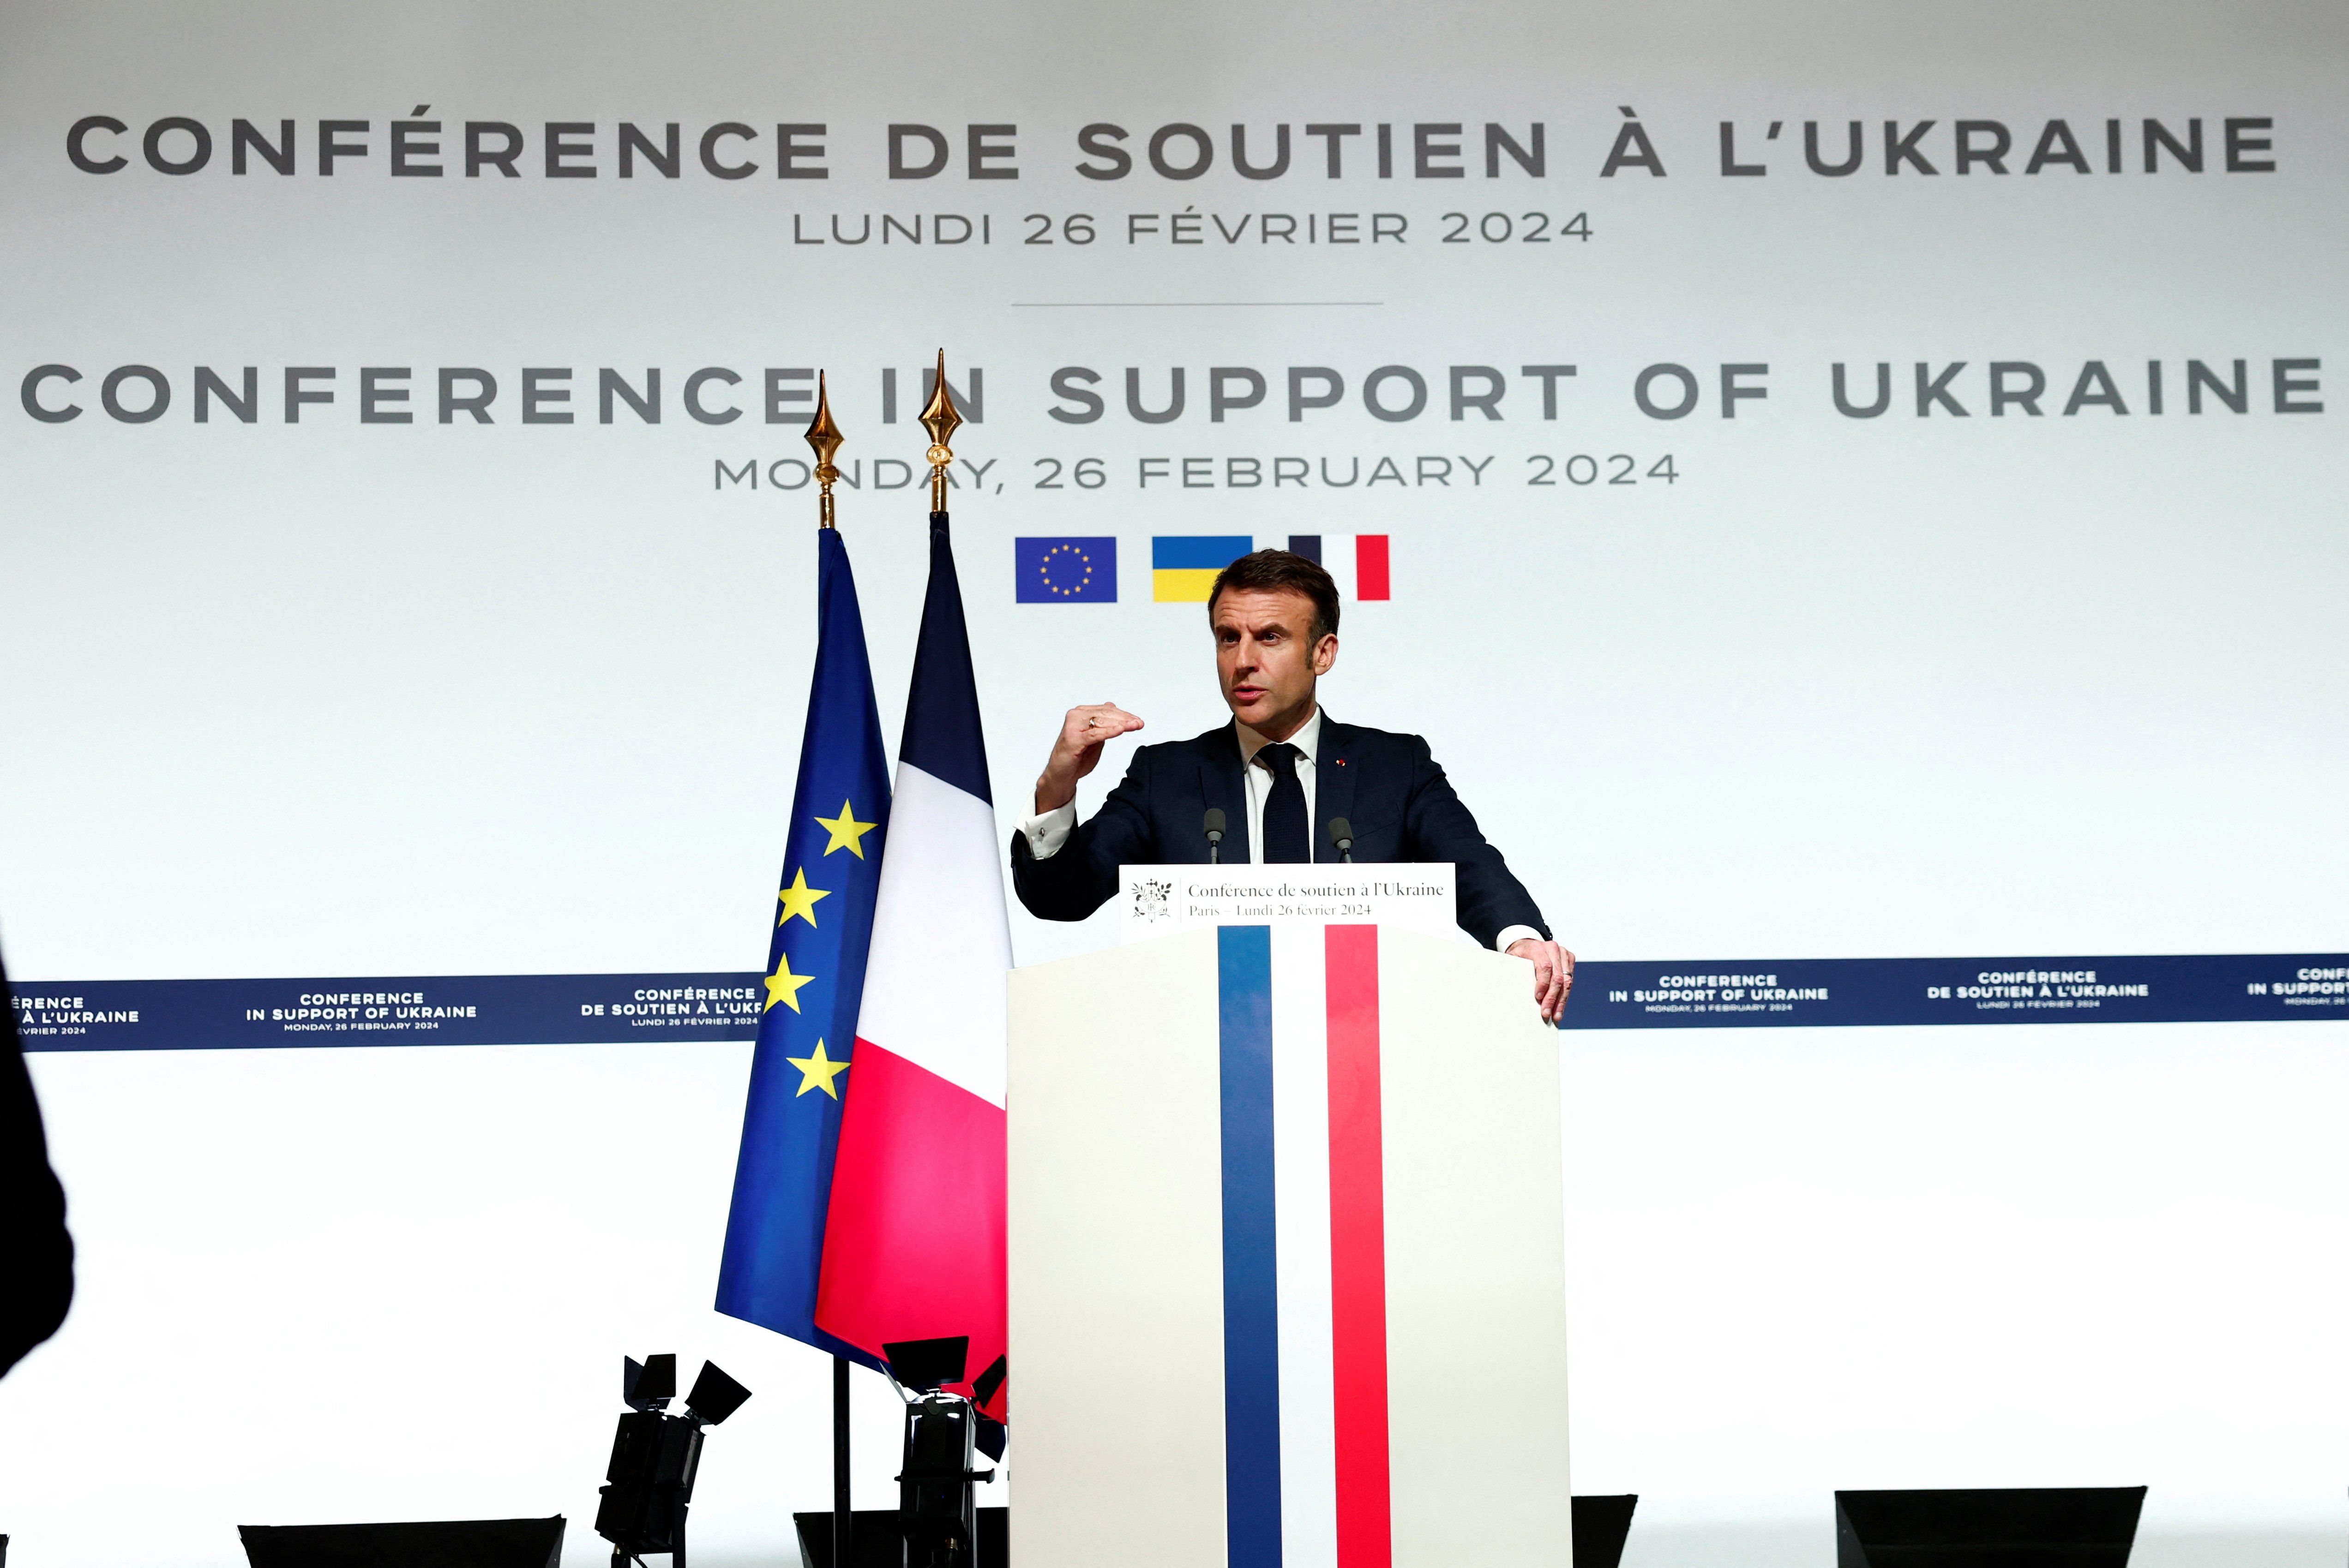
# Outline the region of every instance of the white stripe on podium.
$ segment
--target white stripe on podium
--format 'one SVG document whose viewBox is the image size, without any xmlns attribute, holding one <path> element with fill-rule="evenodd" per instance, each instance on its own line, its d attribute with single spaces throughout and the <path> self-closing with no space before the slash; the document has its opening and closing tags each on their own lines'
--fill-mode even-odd
<svg viewBox="0 0 2349 1568">
<path fill-rule="evenodd" d="M 1280 1371 L 1283 1568 L 1336 1568 L 1326 974 L 1324 932 L 1319 927 L 1274 926 L 1271 954 Z"/>
</svg>

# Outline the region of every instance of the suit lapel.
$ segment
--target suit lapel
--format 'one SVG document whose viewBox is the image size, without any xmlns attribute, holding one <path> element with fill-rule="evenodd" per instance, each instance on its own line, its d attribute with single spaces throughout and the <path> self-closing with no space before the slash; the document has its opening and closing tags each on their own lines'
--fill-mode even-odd
<svg viewBox="0 0 2349 1568">
<path fill-rule="evenodd" d="M 1222 863 L 1248 864 L 1252 857 L 1244 775 L 1236 727 L 1227 725 L 1208 741 L 1208 755 L 1200 767 L 1201 793 L 1205 807 L 1221 809 L 1226 815 L 1226 830 L 1219 851 Z"/>
<path fill-rule="evenodd" d="M 1350 755 L 1351 729 L 1329 719 L 1324 712 L 1316 767 L 1316 820 L 1313 837 L 1313 859 L 1318 861 L 1336 861 L 1341 858 L 1329 836 L 1329 824 L 1336 818 L 1351 816 L 1359 765 Z"/>
</svg>

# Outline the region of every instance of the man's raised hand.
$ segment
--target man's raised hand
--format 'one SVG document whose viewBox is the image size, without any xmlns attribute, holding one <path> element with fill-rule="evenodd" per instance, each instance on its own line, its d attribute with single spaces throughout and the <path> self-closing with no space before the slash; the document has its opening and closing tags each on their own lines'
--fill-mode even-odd
<svg viewBox="0 0 2349 1568">
<path fill-rule="evenodd" d="M 1044 769 L 1037 781 L 1034 808 L 1039 816 L 1073 802 L 1078 782 L 1098 765 L 1103 745 L 1112 738 L 1143 728 L 1144 721 L 1110 703 L 1079 706 L 1069 710 Z"/>
</svg>

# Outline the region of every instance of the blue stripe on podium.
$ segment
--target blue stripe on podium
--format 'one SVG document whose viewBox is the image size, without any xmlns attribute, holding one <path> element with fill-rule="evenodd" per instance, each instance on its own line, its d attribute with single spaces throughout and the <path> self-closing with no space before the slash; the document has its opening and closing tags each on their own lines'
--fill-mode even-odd
<svg viewBox="0 0 2349 1568">
<path fill-rule="evenodd" d="M 1227 1563 L 1230 1568 L 1278 1568 L 1282 1561 L 1278 1328 L 1269 929 L 1252 925 L 1218 931 Z"/>
</svg>

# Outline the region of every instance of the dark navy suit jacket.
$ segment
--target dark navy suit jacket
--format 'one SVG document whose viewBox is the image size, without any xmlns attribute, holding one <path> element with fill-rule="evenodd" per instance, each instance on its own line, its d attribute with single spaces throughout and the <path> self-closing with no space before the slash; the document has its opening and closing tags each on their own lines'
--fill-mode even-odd
<svg viewBox="0 0 2349 1568">
<path fill-rule="evenodd" d="M 1537 905 L 1454 793 L 1423 737 L 1336 723 L 1324 712 L 1318 750 L 1312 843 L 1317 862 L 1341 860 L 1328 833 L 1332 819 L 1348 818 L 1355 832 L 1354 860 L 1367 862 L 1452 862 L 1455 867 L 1458 923 L 1485 946 L 1509 925 L 1526 925 L 1550 935 Z M 1210 858 L 1202 819 L 1209 807 L 1224 810 L 1227 826 L 1220 854 L 1227 864 L 1251 860 L 1244 767 L 1236 725 L 1228 723 L 1195 738 L 1137 748 L 1125 776 L 1093 818 L 1081 824 L 1056 855 L 1036 859 L 1024 833 L 1014 832 L 1011 848 L 1015 891 L 1025 907 L 1040 919 L 1082 920 L 1117 894 L 1122 865 L 1205 862 Z"/>
</svg>

